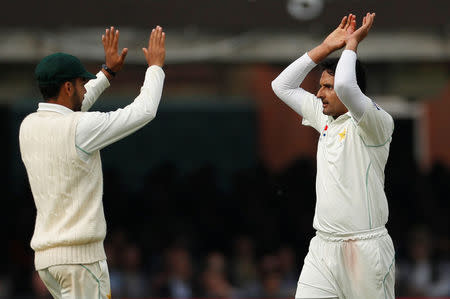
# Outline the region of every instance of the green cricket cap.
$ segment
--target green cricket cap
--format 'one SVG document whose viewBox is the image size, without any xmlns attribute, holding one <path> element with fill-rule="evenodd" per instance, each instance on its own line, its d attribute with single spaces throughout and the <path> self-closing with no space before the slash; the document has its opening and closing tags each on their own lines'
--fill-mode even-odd
<svg viewBox="0 0 450 299">
<path fill-rule="evenodd" d="M 74 56 L 64 53 L 57 53 L 47 56 L 40 61 L 35 70 L 35 76 L 40 86 L 41 85 L 50 85 L 62 83 L 66 81 L 78 78 L 95 79 L 96 76 L 87 71 L 82 64 L 79 59 Z"/>
</svg>

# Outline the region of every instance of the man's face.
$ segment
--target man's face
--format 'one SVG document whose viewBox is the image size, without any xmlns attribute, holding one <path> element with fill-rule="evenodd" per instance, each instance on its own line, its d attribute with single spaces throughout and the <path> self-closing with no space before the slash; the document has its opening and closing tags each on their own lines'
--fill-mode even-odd
<svg viewBox="0 0 450 299">
<path fill-rule="evenodd" d="M 321 99 L 323 104 L 323 114 L 331 116 L 335 118 L 347 112 L 348 111 L 344 104 L 340 100 L 335 92 L 334 87 L 334 76 L 329 74 L 325 69 L 322 73 L 320 80 L 320 88 L 316 96 Z"/>
<path fill-rule="evenodd" d="M 74 92 L 71 99 L 74 109 L 72 110 L 77 111 L 81 111 L 81 107 L 84 96 L 86 92 L 86 90 L 84 86 L 87 82 L 87 79 L 83 78 L 78 78 L 75 80 L 74 91 Z"/>
</svg>

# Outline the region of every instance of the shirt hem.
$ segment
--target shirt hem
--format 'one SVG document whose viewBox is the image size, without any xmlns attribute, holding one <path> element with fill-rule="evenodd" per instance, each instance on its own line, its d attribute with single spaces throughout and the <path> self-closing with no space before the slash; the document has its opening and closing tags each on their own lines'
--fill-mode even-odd
<svg viewBox="0 0 450 299">
<path fill-rule="evenodd" d="M 105 260 L 106 256 L 103 245 L 103 240 L 101 241 L 95 242 L 87 244 L 79 245 L 59 246 L 41 250 L 35 250 L 35 266 L 36 270 L 41 270 L 55 265 L 70 264 L 90 264 L 101 260 Z"/>
</svg>

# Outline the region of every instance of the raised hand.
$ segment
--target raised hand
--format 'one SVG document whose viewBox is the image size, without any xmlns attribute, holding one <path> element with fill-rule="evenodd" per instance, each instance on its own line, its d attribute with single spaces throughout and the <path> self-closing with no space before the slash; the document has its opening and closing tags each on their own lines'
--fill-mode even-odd
<svg viewBox="0 0 450 299">
<path fill-rule="evenodd" d="M 126 48 L 124 48 L 119 56 L 118 52 L 119 30 L 114 30 L 114 26 L 111 26 L 110 29 L 106 29 L 104 35 L 102 35 L 102 41 L 104 49 L 105 55 L 105 63 L 108 68 L 115 72 L 119 71 L 123 66 L 125 58 L 129 50 Z"/>
<path fill-rule="evenodd" d="M 344 47 L 347 36 L 352 34 L 355 30 L 356 26 L 356 16 L 352 14 L 348 14 L 350 15 L 343 17 L 339 25 L 333 32 L 328 35 L 322 43 L 308 52 L 309 57 L 316 63 L 318 63 L 327 57 L 333 52 Z"/>
<path fill-rule="evenodd" d="M 156 65 L 161 67 L 164 65 L 165 57 L 165 34 L 162 30 L 162 27 L 158 26 L 153 29 L 150 35 L 149 39 L 148 48 L 142 48 L 147 62 L 149 66 Z"/>
<path fill-rule="evenodd" d="M 329 34 L 323 42 L 324 45 L 328 48 L 330 52 L 340 49 L 345 46 L 346 42 L 346 37 L 351 34 L 355 31 L 356 23 L 356 16 L 352 14 L 348 14 L 350 15 L 344 17 L 339 25 L 333 32 Z"/>
<path fill-rule="evenodd" d="M 360 42 L 367 36 L 371 28 L 374 21 L 375 15 L 375 13 L 367 13 L 365 17 L 363 19 L 362 26 L 355 31 L 353 32 L 349 32 L 346 37 L 345 40 L 346 45 L 346 49 L 355 50 Z"/>
</svg>

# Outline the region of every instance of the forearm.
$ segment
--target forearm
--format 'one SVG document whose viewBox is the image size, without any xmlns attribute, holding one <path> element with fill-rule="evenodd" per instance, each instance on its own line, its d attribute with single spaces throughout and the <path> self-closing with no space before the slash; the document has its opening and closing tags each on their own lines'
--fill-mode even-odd
<svg viewBox="0 0 450 299">
<path fill-rule="evenodd" d="M 152 66 L 147 69 L 144 83 L 139 94 L 132 103 L 122 109 L 107 113 L 94 112 L 85 114 L 81 117 L 77 128 L 76 137 L 76 144 L 84 151 L 89 153 L 102 148 L 131 134 L 146 124 L 154 118 L 161 98 L 165 74 L 161 68 L 156 66 Z"/>
<path fill-rule="evenodd" d="M 272 89 L 279 98 L 300 115 L 302 115 L 301 108 L 301 103 L 306 97 L 311 96 L 311 94 L 299 87 L 307 75 L 317 64 L 311 59 L 307 53 L 306 53 L 299 58 L 287 67 L 272 83 Z"/>
<path fill-rule="evenodd" d="M 96 74 L 97 78 L 97 79 L 90 80 L 90 81 L 85 84 L 86 92 L 82 104 L 81 111 L 85 112 L 89 110 L 96 101 L 100 95 L 104 92 L 104 90 L 110 86 L 108 78 L 106 77 L 102 71 L 100 71 Z"/>
<path fill-rule="evenodd" d="M 354 118 L 358 121 L 363 115 L 371 101 L 361 90 L 357 84 L 356 71 L 356 64 L 357 56 L 355 52 L 350 50 L 344 50 L 337 65 L 335 75 L 334 88 L 337 95 L 342 102 L 352 114 Z"/>
<path fill-rule="evenodd" d="M 308 52 L 308 56 L 317 64 L 319 64 L 322 60 L 326 59 L 329 55 L 337 49 L 335 49 L 325 43 L 322 43 Z"/>
<path fill-rule="evenodd" d="M 317 64 L 310 58 L 310 56 L 306 53 L 292 63 L 285 69 L 281 72 L 279 76 L 271 84 L 276 86 L 284 89 L 291 89 L 298 88 L 303 81 L 307 75 Z"/>
<path fill-rule="evenodd" d="M 165 74 L 161 67 L 153 65 L 147 69 L 143 86 L 141 88 L 140 93 L 133 103 L 129 105 L 134 110 L 138 113 L 142 112 L 144 114 L 139 117 L 143 117 L 145 121 L 149 121 L 155 117 L 161 99 L 164 80 Z"/>
<path fill-rule="evenodd" d="M 356 40 L 352 39 L 352 40 L 347 41 L 346 45 L 345 50 L 350 50 L 356 53 L 357 52 L 358 42 Z"/>
</svg>

